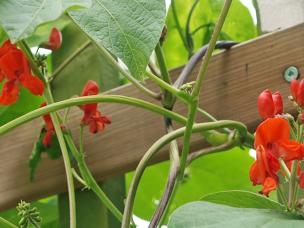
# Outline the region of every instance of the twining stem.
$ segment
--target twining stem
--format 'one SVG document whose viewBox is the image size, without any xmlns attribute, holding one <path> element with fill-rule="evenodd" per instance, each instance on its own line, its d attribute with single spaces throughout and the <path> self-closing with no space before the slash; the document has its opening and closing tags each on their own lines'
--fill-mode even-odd
<svg viewBox="0 0 304 228">
<path fill-rule="evenodd" d="M 100 200 L 111 212 L 119 221 L 122 221 L 122 214 L 112 202 L 106 195 L 95 180 L 91 172 L 86 164 L 83 151 L 83 136 L 80 137 L 80 150 L 78 151 L 77 147 L 76 147 L 70 134 L 65 134 L 65 138 L 68 144 L 70 149 L 77 162 L 78 167 L 82 177 L 85 182 L 85 186 L 86 186 L 93 191 Z M 80 135 L 83 135 L 82 126 L 80 131 L 81 131 Z"/>
<path fill-rule="evenodd" d="M 32 111 L 21 116 L 5 124 L 0 127 L 0 135 L 5 133 L 11 130 L 16 127 L 36 118 L 49 113 L 52 112 L 69 107 L 81 105 L 91 103 L 100 103 L 98 102 L 107 103 L 117 103 L 129 105 L 138 107 L 143 108 L 162 115 L 172 119 L 183 124 L 187 123 L 186 122 L 186 118 L 176 113 L 154 104 L 143 100 L 124 96 L 116 95 L 100 95 L 96 95 L 81 97 L 72 98 L 62 101 L 60 101 Z"/>
<path fill-rule="evenodd" d="M 72 168 L 72 172 L 73 176 L 76 180 L 87 188 L 89 188 L 86 183 L 78 174 L 74 168 Z"/>
<path fill-rule="evenodd" d="M 0 218 L 0 224 L 4 225 L 3 226 L 3 227 L 12 228 L 19 228 L 17 226 L 5 219 L 1 217 Z"/>
<path fill-rule="evenodd" d="M 186 103 L 188 103 L 190 99 L 190 95 L 180 90 L 175 88 L 160 78 L 150 72 L 146 71 L 145 74 L 146 76 L 152 80 L 162 88 L 167 91 L 179 98 Z"/>
<path fill-rule="evenodd" d="M 155 52 L 159 66 L 161 74 L 161 79 L 170 85 L 172 84 L 170 76 L 168 70 L 164 55 L 160 43 L 158 43 L 155 48 Z M 171 93 L 164 89 L 162 89 L 163 91 L 164 96 L 162 100 L 162 103 L 165 108 L 171 109 L 172 100 L 174 99 L 172 93 Z"/>
<path fill-rule="evenodd" d="M 186 129 L 184 136 L 184 140 L 181 158 L 180 179 L 182 179 L 186 165 L 187 156 L 188 156 L 190 148 L 190 139 L 192 132 L 192 127 L 194 123 L 196 112 L 198 105 L 198 101 L 202 82 L 205 77 L 207 70 L 208 65 L 210 60 L 219 35 L 224 22 L 229 10 L 232 0 L 226 0 L 217 23 L 216 25 L 209 44 L 209 47 L 204 58 L 198 74 L 194 88 L 192 94 L 193 100 L 188 105 L 188 111 Z"/>
<path fill-rule="evenodd" d="M 149 225 L 149 227 L 153 228 L 158 226 L 158 225 L 161 221 L 166 211 L 169 206 L 169 202 L 171 198 L 177 183 L 177 178 L 180 165 L 179 156 L 179 152 L 177 140 L 172 140 L 170 143 L 169 147 L 170 157 L 170 167 L 169 174 L 165 190 L 162 196 L 159 204 L 153 216 Z M 169 120 L 166 121 L 167 129 L 167 133 L 169 133 L 173 131 L 174 130 L 172 124 L 173 123 Z"/>
<path fill-rule="evenodd" d="M 133 205 L 136 192 L 141 177 L 146 167 L 153 156 L 164 146 L 173 140 L 177 138 L 182 136 L 186 130 L 186 126 L 173 131 L 165 135 L 155 142 L 144 155 L 136 169 L 134 176 L 131 183 L 125 205 L 124 213 L 123 216 L 122 227 L 125 228 L 129 227 L 130 223 L 130 217 L 131 219 Z M 196 124 L 193 125 L 192 131 L 195 133 L 209 130 L 214 129 L 225 128 L 225 127 L 229 128 L 233 128 L 238 127 L 237 131 L 241 130 L 240 135 L 243 135 L 246 126 L 240 123 L 235 121 L 223 120 L 224 121 L 211 122 Z"/>
<path fill-rule="evenodd" d="M 187 162 L 187 166 L 194 160 L 199 158 L 207 154 L 209 154 L 227 150 L 233 148 L 236 144 L 236 143 L 240 141 L 240 140 L 233 132 L 231 133 L 230 134 L 228 140 L 224 143 L 220 145 L 211 147 L 208 147 L 192 153 L 188 155 Z"/>
<path fill-rule="evenodd" d="M 69 200 L 70 222 L 70 228 L 76 228 L 76 213 L 75 196 L 75 192 L 72 171 L 68 153 L 67 149 L 58 117 L 56 112 L 50 113 L 51 117 L 59 143 L 63 158 L 66 174 L 68 189 Z M 45 87 L 44 96 L 48 104 L 54 103 L 54 101 L 51 90 L 50 86 L 44 74 L 40 71 L 30 50 L 28 46 L 25 41 L 19 41 L 18 44 L 22 50 L 23 50 L 27 57 L 33 70 L 34 74 L 44 81 Z"/>
<path fill-rule="evenodd" d="M 68 190 L 69 200 L 70 222 L 70 227 L 72 228 L 76 228 L 76 212 L 75 193 L 74 184 L 72 170 L 71 166 L 68 152 L 67 148 L 62 131 L 58 117 L 56 112 L 52 113 L 50 113 L 55 130 L 61 150 L 64 163 L 67 180 Z M 48 104 L 52 104 L 54 102 L 50 88 L 49 84 L 47 82 L 45 90 L 45 97 Z"/>
</svg>

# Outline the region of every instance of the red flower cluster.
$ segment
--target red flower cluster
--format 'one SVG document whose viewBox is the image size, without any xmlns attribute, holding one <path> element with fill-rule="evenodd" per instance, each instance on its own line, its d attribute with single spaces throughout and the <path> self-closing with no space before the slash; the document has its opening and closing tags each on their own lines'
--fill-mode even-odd
<svg viewBox="0 0 304 228">
<path fill-rule="evenodd" d="M 44 90 L 44 85 L 42 81 L 38 78 L 32 75 L 31 69 L 27 59 L 23 52 L 14 45 L 8 40 L 1 46 L 0 51 L 0 82 L 7 80 L 3 86 L 2 90 L 2 94 L 0 97 L 0 103 L 4 105 L 9 105 L 14 103 L 18 100 L 20 91 L 20 85 L 21 85 L 28 89 L 32 94 L 37 95 L 42 95 Z"/>
<path fill-rule="evenodd" d="M 279 180 L 277 174 L 280 169 L 280 165 L 278 159 L 281 158 L 288 164 L 293 160 L 302 160 L 304 156 L 304 150 L 303 145 L 295 141 L 291 141 L 289 138 L 290 134 L 290 127 L 288 121 L 282 118 L 269 118 L 261 123 L 256 130 L 255 141 L 254 145 L 256 149 L 257 156 L 256 160 L 251 167 L 250 172 L 250 179 L 254 185 L 264 185 L 261 193 L 267 196 L 271 191 L 276 189 Z"/>
<path fill-rule="evenodd" d="M 97 109 L 97 103 L 92 103 L 94 104 L 86 104 L 79 107 L 84 111 L 84 115 L 81 121 L 82 125 L 88 125 L 89 127 L 90 132 L 95 134 L 99 131 L 102 131 L 105 127 L 106 124 L 110 124 L 111 120 L 107 117 L 102 115 Z M 95 81 L 89 80 L 85 86 L 82 92 L 81 96 L 97 95 L 99 92 L 99 87 L 97 83 Z"/>
<path fill-rule="evenodd" d="M 263 185 L 261 193 L 267 196 L 272 191 L 276 189 L 279 183 L 278 173 L 280 172 L 281 168 L 279 159 L 282 159 L 290 170 L 291 166 L 291 162 L 295 160 L 304 160 L 304 145 L 296 141 L 290 140 L 290 133 L 291 129 L 288 120 L 277 116 L 279 114 L 283 114 L 283 103 L 281 94 L 278 92 L 272 94 L 270 90 L 265 90 L 258 96 L 258 109 L 261 116 L 264 120 L 258 127 L 256 131 L 254 145 L 257 155 L 256 160 L 251 167 L 250 172 L 250 179 L 254 185 Z M 299 82 L 294 79 L 291 83 L 291 92 L 294 99 L 301 108 L 304 104 L 304 81 Z M 304 172 L 300 172 L 302 168 L 298 167 L 299 186 L 304 189 Z"/>
<path fill-rule="evenodd" d="M 46 48 L 52 50 L 56 50 L 60 48 L 62 43 L 62 36 L 61 31 L 54 27 L 51 31 L 48 42 L 42 44 L 41 46 L 44 48 Z"/>
</svg>

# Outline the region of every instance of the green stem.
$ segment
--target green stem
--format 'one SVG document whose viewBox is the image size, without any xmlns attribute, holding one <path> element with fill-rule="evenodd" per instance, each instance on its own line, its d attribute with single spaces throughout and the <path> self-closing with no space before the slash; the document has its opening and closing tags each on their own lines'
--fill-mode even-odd
<svg viewBox="0 0 304 228">
<path fill-rule="evenodd" d="M 184 140 L 181 158 L 180 179 L 180 181 L 183 177 L 184 171 L 186 166 L 187 158 L 190 148 L 190 140 L 191 136 L 197 108 L 201 85 L 207 71 L 208 65 L 210 60 L 219 35 L 229 10 L 232 0 L 226 0 L 218 21 L 216 25 L 210 41 L 208 49 L 205 56 L 204 56 L 202 64 L 200 68 L 192 94 L 193 100 L 189 103 L 188 107 L 188 111 L 186 129 L 184 136 Z"/>
<path fill-rule="evenodd" d="M 163 89 L 169 92 L 179 98 L 186 103 L 189 103 L 190 101 L 190 95 L 182 91 L 175 88 L 160 78 L 150 72 L 146 71 L 145 74 L 148 77 L 161 87 Z"/>
<path fill-rule="evenodd" d="M 161 76 L 162 80 L 169 84 L 170 85 L 172 84 L 170 76 L 168 70 L 167 66 L 162 49 L 160 43 L 158 43 L 155 48 L 155 52 L 158 63 L 160 68 Z M 164 98 L 162 101 L 164 107 L 170 109 L 173 107 L 170 107 L 173 102 L 172 100 L 174 99 L 173 95 L 169 92 L 166 90 L 162 88 L 164 94 Z"/>
<path fill-rule="evenodd" d="M 289 185 L 289 189 L 288 206 L 290 210 L 293 206 L 295 202 L 295 196 L 297 177 L 297 170 L 299 162 L 298 160 L 294 160 L 292 163 L 291 174 Z"/>
<path fill-rule="evenodd" d="M 137 188 L 139 184 L 140 179 L 145 169 L 149 163 L 152 157 L 164 146 L 173 140 L 183 135 L 187 129 L 184 127 L 173 131 L 165 135 L 155 142 L 145 154 L 137 167 L 129 189 L 128 195 L 126 201 L 126 205 L 124 211 L 123 219 L 122 223 L 122 227 L 126 228 L 129 227 L 130 221 L 132 214 L 132 210 L 135 196 Z M 222 120 L 224 121 L 211 122 L 207 123 L 195 124 L 194 123 L 192 131 L 195 133 L 209 130 L 213 129 L 217 129 L 226 127 L 228 128 L 232 127 L 233 128 L 237 127 L 237 131 L 241 130 L 240 135 L 244 135 L 244 129 L 247 133 L 246 126 L 238 122 L 234 121 Z"/>
<path fill-rule="evenodd" d="M 68 144 L 70 149 L 77 162 L 79 170 L 86 184 L 96 195 L 100 200 L 112 213 L 119 221 L 122 221 L 122 215 L 121 213 L 112 202 L 106 195 L 95 180 L 91 172 L 85 162 L 84 155 L 83 153 L 80 153 L 74 143 L 70 134 L 65 134 L 65 138 Z M 83 147 L 79 150 L 83 152 Z M 81 142 L 80 145 L 83 145 L 83 142 Z"/>
<path fill-rule="evenodd" d="M 68 152 L 67 148 L 62 131 L 62 130 L 60 126 L 60 122 L 56 112 L 50 114 L 54 125 L 55 130 L 58 140 L 62 154 L 66 173 L 68 189 L 69 200 L 70 220 L 70 227 L 72 228 L 76 228 L 76 210 L 75 195 L 75 191 L 74 187 L 72 170 L 71 166 Z M 50 88 L 48 83 L 46 84 L 45 93 L 45 97 L 48 104 L 52 104 L 54 102 Z"/>
<path fill-rule="evenodd" d="M 78 174 L 75 169 L 72 168 L 72 173 L 74 177 L 76 180 L 87 188 L 89 188 L 86 183 Z"/>
<path fill-rule="evenodd" d="M 257 34 L 258 36 L 262 34 L 261 23 L 261 17 L 259 8 L 257 0 L 252 0 L 252 2 L 254 6 L 256 11 L 257 25 Z"/>
<path fill-rule="evenodd" d="M 93 96 L 88 96 L 72 98 L 62 101 L 60 101 L 32 111 L 17 118 L 5 124 L 0 127 L 0 135 L 5 133 L 20 125 L 43 115 L 62 109 L 73 106 L 77 106 L 89 103 L 100 103 L 98 102 L 107 103 L 117 103 L 129 105 L 138 107 L 143 108 L 162 115 L 184 124 L 186 123 L 186 118 L 176 113 L 159 106 L 146 101 L 134 98 L 124 96 L 116 95 L 91 95 Z"/>
<path fill-rule="evenodd" d="M 290 180 L 291 176 L 291 174 L 283 159 L 281 158 L 279 158 L 279 162 L 281 166 L 281 167 L 283 170 L 285 174 L 287 179 Z"/>
<path fill-rule="evenodd" d="M 19 228 L 17 226 L 5 219 L 1 217 L 0 218 L 0 224 L 4 225 L 3 226 L 3 227 L 12 228 Z"/>
<path fill-rule="evenodd" d="M 193 97 L 198 97 L 199 95 L 201 86 L 206 74 L 208 66 L 210 60 L 219 35 L 229 10 L 232 0 L 226 0 L 224 4 L 224 6 L 221 12 L 220 16 L 216 25 L 209 44 L 209 47 L 203 59 L 202 64 L 199 71 L 194 88 L 192 93 Z"/>
<path fill-rule="evenodd" d="M 73 179 L 69 157 L 66 145 L 64 139 L 61 127 L 60 126 L 60 122 L 58 118 L 56 111 L 55 113 L 51 113 L 51 118 L 54 125 L 55 130 L 58 140 L 62 154 L 66 173 L 68 189 L 69 199 L 70 221 L 70 228 L 76 228 L 76 214 L 75 195 Z M 48 83 L 46 78 L 42 72 L 41 72 L 36 64 L 34 57 L 25 41 L 21 41 L 17 43 L 25 53 L 30 63 L 32 69 L 35 75 L 45 82 L 45 88 L 44 95 L 46 100 L 48 104 L 54 103 L 49 83 Z"/>
</svg>

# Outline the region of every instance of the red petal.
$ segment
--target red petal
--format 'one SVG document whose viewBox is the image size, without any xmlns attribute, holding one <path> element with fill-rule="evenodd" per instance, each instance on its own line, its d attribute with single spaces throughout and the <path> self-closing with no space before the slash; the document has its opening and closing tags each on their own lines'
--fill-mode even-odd
<svg viewBox="0 0 304 228">
<path fill-rule="evenodd" d="M 19 94 L 19 88 L 17 82 L 13 80 L 14 81 L 9 81 L 4 84 L 2 90 L 2 94 L 0 98 L 0 103 L 4 105 L 9 105 L 14 103 L 18 100 Z"/>
<path fill-rule="evenodd" d="M 275 114 L 274 112 L 275 116 L 277 114 L 282 114 L 283 112 L 283 101 L 282 96 L 279 92 L 275 92 L 272 96 L 274 104 L 275 110 Z"/>
<path fill-rule="evenodd" d="M 89 80 L 85 86 L 82 92 L 81 96 L 97 95 L 99 92 L 99 88 L 98 84 L 94 81 L 93 80 Z"/>
<path fill-rule="evenodd" d="M 0 58 L 5 54 L 10 51 L 13 50 L 18 50 L 16 46 L 16 45 L 13 44 L 9 41 L 11 40 L 8 40 L 4 42 L 0 49 Z"/>
<path fill-rule="evenodd" d="M 255 138 L 255 148 L 260 145 L 263 145 L 266 149 L 269 144 L 275 143 L 279 141 L 282 141 L 289 140 L 290 131 L 290 127 L 288 121 L 282 118 L 269 118 L 261 123 L 257 128 Z"/>
<path fill-rule="evenodd" d="M 24 72 L 23 63 L 24 54 L 19 50 L 12 50 L 14 51 L 10 51 L 2 56 L 0 59 L 0 68 L 3 74 L 4 73 L 9 81 L 10 80 L 18 79 L 18 76 Z"/>
<path fill-rule="evenodd" d="M 60 48 L 62 43 L 62 36 L 61 32 L 57 28 L 53 28 L 51 31 L 49 38 L 49 46 L 51 50 L 55 50 Z"/>
<path fill-rule="evenodd" d="M 54 134 L 55 133 L 54 130 L 47 130 L 47 131 L 44 136 L 42 142 L 44 146 L 48 147 L 50 146 L 52 141 L 52 137 Z"/>
<path fill-rule="evenodd" d="M 299 178 L 299 184 L 300 188 L 304 189 L 304 172 L 302 172 Z"/>
<path fill-rule="evenodd" d="M 265 173 L 261 173 L 258 167 L 257 161 L 255 161 L 252 165 L 249 172 L 250 179 L 253 183 L 253 185 L 255 185 L 262 184 L 264 181 L 265 177 Z"/>
<path fill-rule="evenodd" d="M 263 188 L 260 193 L 263 194 L 268 197 L 270 192 L 276 189 L 277 187 L 277 182 L 274 178 L 268 177 L 267 177 L 264 182 L 263 184 Z"/>
<path fill-rule="evenodd" d="M 98 132 L 98 127 L 95 121 L 91 121 L 89 125 L 89 128 L 90 132 L 94 134 Z"/>
<path fill-rule="evenodd" d="M 275 108 L 273 100 L 271 91 L 267 89 L 268 90 L 265 90 L 259 95 L 258 100 L 258 110 L 260 114 L 260 116 L 264 119 L 270 118 L 274 117 L 275 112 Z"/>
<path fill-rule="evenodd" d="M 298 81 L 294 79 L 294 80 L 291 81 L 290 87 L 291 93 L 294 99 L 297 100 L 297 95 L 298 91 L 299 83 Z"/>
<path fill-rule="evenodd" d="M 34 76 L 30 75 L 23 75 L 21 76 L 20 77 L 20 81 L 24 87 L 28 89 L 32 94 L 37 95 L 42 95 L 44 91 L 44 83 L 38 78 Z"/>
<path fill-rule="evenodd" d="M 303 145 L 295 141 L 283 140 L 278 142 L 277 149 L 273 150 L 273 153 L 278 157 L 282 157 L 285 161 L 298 160 L 302 160 L 303 158 L 302 149 Z"/>
<path fill-rule="evenodd" d="M 299 106 L 303 106 L 304 104 L 304 80 L 301 80 L 299 84 L 298 90 L 297 93 L 297 98 L 296 100 Z"/>
</svg>

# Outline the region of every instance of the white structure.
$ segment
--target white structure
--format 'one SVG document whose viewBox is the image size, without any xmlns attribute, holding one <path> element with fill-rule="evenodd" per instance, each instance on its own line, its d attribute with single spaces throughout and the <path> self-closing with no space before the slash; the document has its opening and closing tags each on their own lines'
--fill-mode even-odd
<svg viewBox="0 0 304 228">
<path fill-rule="evenodd" d="M 304 0 L 257 0 L 261 18 L 261 31 L 266 32 L 274 31 L 274 30 L 287 28 L 297 24 L 304 23 Z"/>
</svg>

